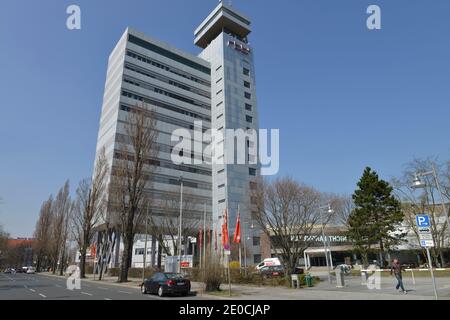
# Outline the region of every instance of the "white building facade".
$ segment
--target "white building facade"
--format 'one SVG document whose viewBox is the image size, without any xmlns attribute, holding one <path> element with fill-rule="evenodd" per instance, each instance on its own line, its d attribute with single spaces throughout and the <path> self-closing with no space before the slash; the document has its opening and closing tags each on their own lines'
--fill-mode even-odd
<svg viewBox="0 0 450 320">
<path fill-rule="evenodd" d="M 128 114 L 136 108 L 146 105 L 152 109 L 156 118 L 158 156 L 148 161 L 155 169 L 145 191 L 154 199 L 148 213 L 155 217 L 178 219 L 179 208 L 169 208 L 162 203 L 167 197 L 178 198 L 180 193 L 180 180 L 182 176 L 184 196 L 191 198 L 193 204 L 183 211 L 183 218 L 202 222 L 205 207 L 209 230 L 217 230 L 220 243 L 220 227 L 224 210 L 228 206 L 229 212 L 230 234 L 233 233 L 238 207 L 240 208 L 242 225 L 249 261 L 253 262 L 252 255 L 260 256 L 260 248 L 251 241 L 254 231 L 250 228 L 252 212 L 251 190 L 255 185 L 259 170 L 256 156 L 250 153 L 253 142 L 245 140 L 237 143 L 244 147 L 248 164 L 178 164 L 173 162 L 171 156 L 175 144 L 171 139 L 173 132 L 181 128 L 189 130 L 195 140 L 194 127 L 195 121 L 202 121 L 203 131 L 213 128 L 224 131 L 228 129 L 258 129 L 258 117 L 256 101 L 256 86 L 253 59 L 253 51 L 248 42 L 248 36 L 251 31 L 249 19 L 239 13 L 233 8 L 221 2 L 203 22 L 195 32 L 195 44 L 204 50 L 197 56 L 182 51 L 130 28 L 126 30 L 113 50 L 109 58 L 97 146 L 97 157 L 104 148 L 110 169 L 114 167 L 121 156 L 119 145 L 128 141 L 125 128 Z M 110 261 L 110 266 L 118 266 L 121 244 L 118 237 Z M 206 159 L 211 155 L 199 154 L 191 152 L 191 159 Z M 225 148 L 223 159 L 234 157 Z M 208 142 L 201 141 L 204 151 Z M 225 138 L 223 144 L 227 145 L 231 142 Z M 115 199 L 108 198 L 109 204 Z"/>
</svg>

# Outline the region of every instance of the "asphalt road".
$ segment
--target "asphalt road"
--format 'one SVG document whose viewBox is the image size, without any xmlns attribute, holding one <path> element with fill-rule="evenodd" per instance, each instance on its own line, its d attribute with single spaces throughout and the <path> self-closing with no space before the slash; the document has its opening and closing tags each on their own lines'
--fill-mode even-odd
<svg viewBox="0 0 450 320">
<path fill-rule="evenodd" d="M 187 297 L 159 297 L 155 295 L 143 295 L 138 288 L 127 287 L 115 284 L 101 283 L 97 283 L 90 281 L 81 281 L 81 290 L 67 290 L 66 279 L 57 277 L 48 276 L 37 274 L 8 274 L 0 273 L 0 300 L 101 300 L 196 300 L 205 300 L 201 297 L 198 297 L 193 294 Z"/>
</svg>

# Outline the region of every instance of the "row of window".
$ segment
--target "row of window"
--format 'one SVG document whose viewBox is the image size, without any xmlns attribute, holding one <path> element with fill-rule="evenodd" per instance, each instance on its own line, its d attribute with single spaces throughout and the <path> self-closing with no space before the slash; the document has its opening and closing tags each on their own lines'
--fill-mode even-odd
<svg viewBox="0 0 450 320">
<path fill-rule="evenodd" d="M 210 122 L 211 120 L 209 117 L 197 114 L 177 107 L 169 105 L 169 104 L 154 100 L 150 98 L 140 96 L 140 95 L 123 90 L 122 92 L 122 96 L 132 99 L 136 100 L 166 109 L 175 112 L 186 115 L 192 117 L 196 119 L 199 119 Z"/>
<path fill-rule="evenodd" d="M 208 87 L 210 87 L 210 83 L 206 81 L 191 75 L 187 73 L 180 70 L 176 69 L 171 66 L 166 65 L 149 58 L 137 53 L 127 50 L 127 56 L 138 60 L 164 70 L 172 73 L 192 81 L 199 83 Z"/>
<path fill-rule="evenodd" d="M 194 125 L 190 122 L 185 121 L 181 120 L 175 118 L 160 114 L 161 113 L 154 112 L 153 116 L 156 120 L 167 123 L 172 124 L 176 126 L 186 128 L 192 130 L 194 130 Z M 136 107 L 133 107 L 128 105 L 122 104 L 120 108 L 122 111 L 129 112 L 133 112 Z M 204 127 L 203 132 L 204 133 L 209 129 L 205 128 Z"/>
<path fill-rule="evenodd" d="M 210 75 L 210 69 L 200 64 L 179 55 L 170 51 L 157 46 L 142 39 L 136 37 L 132 35 L 129 35 L 128 40 L 132 43 L 161 55 L 166 57 L 170 59 L 185 65 L 202 72 L 206 74 Z"/>
<path fill-rule="evenodd" d="M 166 144 L 155 142 L 155 148 L 153 148 L 159 152 L 166 152 L 164 153 L 172 154 L 173 150 L 174 147 Z M 116 134 L 116 141 L 120 143 L 125 143 L 130 145 L 132 144 L 131 139 L 129 136 L 121 134 Z M 210 162 L 211 158 L 202 154 L 196 153 L 192 151 L 189 156 L 192 159 L 201 159 L 204 163 L 205 161 Z M 184 153 L 184 152 L 180 150 L 179 154 L 182 158 Z"/>
<path fill-rule="evenodd" d="M 177 165 L 170 161 L 168 161 L 161 159 L 156 160 L 154 159 L 148 159 L 144 162 L 148 165 L 165 168 L 172 169 L 185 172 L 193 173 L 203 175 L 210 176 L 212 175 L 210 170 L 202 169 L 191 166 L 183 165 Z M 127 158 L 129 161 L 133 161 L 133 156 L 129 154 L 128 158 L 119 152 L 115 152 L 115 158 L 118 159 L 123 159 Z"/>
<path fill-rule="evenodd" d="M 164 82 L 181 89 L 187 91 L 197 94 L 204 97 L 209 98 L 211 97 L 210 92 L 205 91 L 200 89 L 188 86 L 179 82 L 173 80 L 167 77 L 157 73 L 138 67 L 132 64 L 126 63 L 124 68 L 145 76 L 150 78 L 160 80 L 158 81 Z"/>
<path fill-rule="evenodd" d="M 130 77 L 124 77 L 124 82 L 153 91 L 159 94 L 161 94 L 180 101 L 200 107 L 205 109 L 210 110 L 210 105 L 190 99 L 160 88 L 151 85 Z"/>
</svg>

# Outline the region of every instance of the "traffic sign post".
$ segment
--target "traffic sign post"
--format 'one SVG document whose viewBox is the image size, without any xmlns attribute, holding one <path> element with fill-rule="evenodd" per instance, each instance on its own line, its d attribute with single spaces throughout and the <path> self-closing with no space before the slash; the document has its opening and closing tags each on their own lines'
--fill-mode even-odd
<svg viewBox="0 0 450 320">
<path fill-rule="evenodd" d="M 434 243 L 432 235 L 431 224 L 431 220 L 429 216 L 425 214 L 416 215 L 416 225 L 418 229 L 419 237 L 420 241 L 420 245 L 426 249 L 430 273 L 431 275 L 435 299 L 438 300 L 438 296 L 435 279 L 433 271 L 433 267 L 431 257 L 430 251 L 429 247 L 434 247 Z"/>
</svg>

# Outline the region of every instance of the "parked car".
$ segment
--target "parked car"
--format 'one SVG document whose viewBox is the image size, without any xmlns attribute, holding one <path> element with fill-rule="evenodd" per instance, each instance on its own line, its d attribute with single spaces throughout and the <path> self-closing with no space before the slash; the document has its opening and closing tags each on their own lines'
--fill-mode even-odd
<svg viewBox="0 0 450 320">
<path fill-rule="evenodd" d="M 36 268 L 32 267 L 28 267 L 28 270 L 25 272 L 28 274 L 35 274 L 36 270 Z"/>
<path fill-rule="evenodd" d="M 14 268 L 8 268 L 4 270 L 4 273 L 9 274 L 17 273 L 16 272 Z"/>
<path fill-rule="evenodd" d="M 154 274 L 151 278 L 145 280 L 141 285 L 141 292 L 144 294 L 150 293 L 151 294 L 157 294 L 161 297 L 170 294 L 179 294 L 185 296 L 189 294 L 191 288 L 191 284 L 189 279 L 185 278 L 182 274 L 176 273 L 163 273 L 159 272 Z"/>
<path fill-rule="evenodd" d="M 22 268 L 17 268 L 16 271 L 16 273 L 24 273 L 27 271 Z"/>
<path fill-rule="evenodd" d="M 283 266 L 278 258 L 266 258 L 268 259 L 264 259 L 264 261 L 257 265 L 256 268 L 258 271 L 265 267 L 278 266 Z"/>
<path fill-rule="evenodd" d="M 259 271 L 263 278 L 282 277 L 285 275 L 285 271 L 283 267 L 284 266 L 268 266 L 260 269 Z"/>
<path fill-rule="evenodd" d="M 304 274 L 305 272 L 305 268 L 301 267 L 296 267 L 294 272 L 292 273 L 295 274 Z"/>
</svg>

